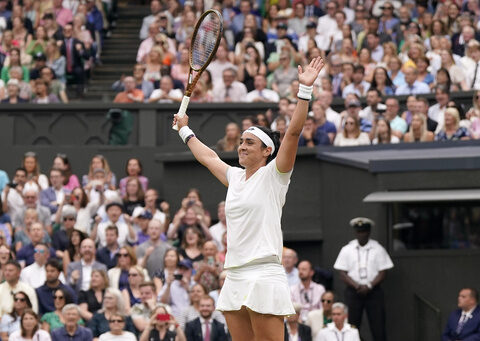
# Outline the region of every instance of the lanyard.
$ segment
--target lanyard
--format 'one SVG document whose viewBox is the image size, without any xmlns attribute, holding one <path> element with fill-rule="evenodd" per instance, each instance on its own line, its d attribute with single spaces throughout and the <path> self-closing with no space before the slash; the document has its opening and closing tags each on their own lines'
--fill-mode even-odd
<svg viewBox="0 0 480 341">
<path fill-rule="evenodd" d="M 357 255 L 358 265 L 359 277 L 360 279 L 367 278 L 367 269 L 369 253 L 370 249 L 369 248 L 366 250 L 366 254 L 364 266 L 361 265 L 360 249 L 357 246 Z M 364 269 L 364 274 L 362 274 L 362 269 Z"/>
<path fill-rule="evenodd" d="M 334 331 L 337 341 L 340 341 L 340 339 L 337 332 L 335 331 Z M 344 333 L 342 330 L 341 334 L 342 336 L 341 340 L 344 341 Z"/>
</svg>

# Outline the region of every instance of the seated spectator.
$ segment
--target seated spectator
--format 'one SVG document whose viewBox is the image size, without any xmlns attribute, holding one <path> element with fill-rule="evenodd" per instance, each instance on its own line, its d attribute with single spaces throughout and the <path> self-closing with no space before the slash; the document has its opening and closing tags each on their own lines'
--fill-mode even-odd
<svg viewBox="0 0 480 341">
<path fill-rule="evenodd" d="M 143 332 L 148 325 L 151 313 L 155 308 L 157 299 L 156 298 L 156 288 L 154 282 L 142 282 L 139 287 L 141 300 L 132 306 L 130 311 L 133 322 L 136 328 L 139 332 Z"/>
<path fill-rule="evenodd" d="M 29 82 L 23 80 L 23 72 L 21 67 L 17 66 L 12 66 L 9 71 L 10 79 L 14 79 L 18 81 L 20 91 L 19 92 L 19 97 L 27 101 L 30 101 L 33 95 L 33 90 Z"/>
<path fill-rule="evenodd" d="M 237 46 L 241 46 L 239 54 L 237 57 L 239 66 L 238 71 L 238 80 L 243 83 L 246 87 L 248 92 L 254 91 L 254 77 L 257 75 L 266 75 L 267 70 L 266 65 L 262 62 L 263 58 L 256 46 L 257 43 L 263 48 L 263 44 L 259 41 L 254 44 L 252 39 L 245 41 L 248 38 L 244 37 L 244 41 L 237 43 Z M 245 29 L 245 32 L 251 32 L 251 29 Z"/>
<path fill-rule="evenodd" d="M 83 271 L 85 267 L 91 267 L 92 271 L 97 269 L 106 272 L 107 270 L 105 265 L 96 261 L 95 258 L 95 244 L 93 240 L 89 238 L 85 238 L 81 243 L 80 248 L 81 260 L 73 262 L 68 265 L 67 272 L 67 281 L 72 287 L 77 294 L 82 290 L 87 291 L 90 287 L 91 277 L 92 273 L 89 274 L 87 271 Z"/>
<path fill-rule="evenodd" d="M 428 85 L 424 82 L 420 82 L 417 80 L 418 76 L 418 70 L 414 67 L 410 66 L 405 69 L 404 75 L 405 73 L 405 84 L 398 87 L 395 92 L 395 95 L 413 95 L 429 93 L 430 89 Z"/>
<path fill-rule="evenodd" d="M 98 154 L 93 157 L 90 163 L 89 168 L 88 174 L 82 176 L 82 188 L 83 186 L 87 192 L 93 187 L 92 181 L 95 180 L 93 172 L 97 169 L 104 169 L 106 177 L 106 181 L 105 186 L 109 189 L 116 189 L 117 182 L 115 174 L 111 170 L 108 162 L 103 155 Z"/>
<path fill-rule="evenodd" d="M 148 188 L 148 178 L 142 175 L 143 170 L 143 166 L 138 158 L 131 158 L 127 160 L 125 169 L 127 176 L 121 179 L 119 183 L 119 189 L 122 196 L 126 195 L 126 187 L 127 181 L 132 177 L 138 178 L 142 186 L 144 193 Z"/>
<path fill-rule="evenodd" d="M 441 67 L 448 70 L 449 75 L 453 86 L 457 91 L 461 91 L 461 90 L 465 91 L 470 89 L 466 82 L 466 77 L 461 67 L 455 63 L 455 61 L 451 51 L 442 50 L 440 51 L 441 63 Z"/>
<path fill-rule="evenodd" d="M 62 271 L 62 266 L 58 260 L 54 258 L 50 258 L 47 262 L 45 266 L 46 276 L 46 280 L 43 285 L 36 289 L 36 293 L 38 298 L 39 304 L 39 314 L 43 315 L 44 314 L 55 310 L 55 304 L 54 296 L 55 292 L 60 289 L 68 293 L 74 303 L 78 300 L 74 292 L 71 288 L 60 281 L 60 276 L 64 277 Z"/>
<path fill-rule="evenodd" d="M 325 290 L 323 285 L 316 283 L 312 280 L 314 272 L 312 264 L 309 261 L 305 260 L 298 263 L 298 274 L 300 282 L 290 288 L 292 302 L 301 305 L 300 317 L 300 321 L 305 322 L 307 319 L 307 315 L 309 311 L 321 308 L 321 297 Z"/>
<path fill-rule="evenodd" d="M 144 101 L 144 95 L 141 89 L 136 88 L 135 80 L 132 76 L 127 76 L 123 81 L 124 91 L 117 94 L 114 100 L 114 103 L 136 103 L 134 102 L 140 103 Z"/>
<path fill-rule="evenodd" d="M 173 81 L 171 77 L 166 75 L 161 78 L 160 83 L 160 88 L 153 91 L 148 102 L 151 103 L 168 103 L 181 102 L 183 97 L 183 92 L 179 89 L 173 89 Z"/>
<path fill-rule="evenodd" d="M 329 139 L 330 143 L 328 144 L 333 144 L 337 131 L 335 124 L 327 120 L 326 111 L 325 113 L 324 106 L 317 100 L 312 104 L 312 108 L 313 118 L 315 119 L 315 123 L 317 127 L 317 131 L 321 131 L 327 135 Z"/>
<path fill-rule="evenodd" d="M 94 338 L 98 338 L 100 335 L 110 331 L 110 326 L 109 322 L 113 317 L 114 315 L 119 314 L 125 315 L 125 310 L 120 291 L 117 289 L 107 288 L 105 292 L 104 300 L 102 310 L 94 314 L 94 315 L 90 322 L 89 327 L 91 330 Z M 125 323 L 122 329 L 130 332 L 135 333 L 135 327 L 132 320 L 130 316 L 125 316 Z"/>
<path fill-rule="evenodd" d="M 346 101 L 346 111 L 344 112 L 344 116 L 343 121 L 344 119 L 345 120 L 347 116 L 351 116 L 358 120 L 359 120 L 360 127 L 360 131 L 365 132 L 367 133 L 371 131 L 372 127 L 372 123 L 368 119 L 360 117 L 360 116 L 362 112 L 361 107 L 361 103 L 356 99 L 353 99 Z M 341 129 L 343 132 L 344 128 L 345 127 L 340 127 L 343 129 Z M 369 110 L 369 107 L 364 108 Z M 344 120 L 343 124 L 346 122 Z M 378 90 L 374 90 L 372 91 L 376 91 Z M 338 133 L 336 136 L 338 137 Z"/>
<path fill-rule="evenodd" d="M 313 147 L 319 145 L 328 145 L 331 143 L 329 137 L 326 132 L 322 131 L 323 130 L 318 130 L 313 117 L 310 116 L 306 118 L 302 132 L 299 141 L 298 145 L 301 146 Z"/>
<path fill-rule="evenodd" d="M 139 339 L 141 341 L 153 341 L 172 340 L 179 341 L 186 340 L 184 333 L 182 329 L 177 322 L 172 314 L 169 306 L 165 305 L 160 305 L 155 308 L 150 315 L 147 327 L 143 331 Z M 158 318 L 160 315 L 165 316 L 169 320 L 162 320 Z M 170 329 L 174 328 L 174 330 Z"/>
<path fill-rule="evenodd" d="M 177 80 L 182 82 L 184 88 L 188 87 L 187 86 L 190 68 L 189 57 L 189 48 L 185 45 L 180 51 L 179 62 L 172 65 L 170 74 L 173 79 Z"/>
<path fill-rule="evenodd" d="M 473 140 L 474 139 L 479 139 L 480 137 L 480 90 L 476 90 L 473 94 L 472 106 L 468 112 L 467 111 L 466 117 L 470 122 L 470 134 Z"/>
<path fill-rule="evenodd" d="M 402 71 L 402 64 L 400 59 L 396 56 L 390 58 L 387 62 L 388 74 L 394 85 L 397 88 L 406 84 L 405 80 L 405 76 L 403 72 Z"/>
<path fill-rule="evenodd" d="M 22 65 L 20 57 L 21 57 L 21 53 L 19 48 L 13 47 L 9 52 L 9 62 L 7 63 L 5 62 L 2 68 L 0 77 L 3 82 L 7 83 L 11 77 L 10 72 L 11 68 L 16 67 L 20 67 L 23 72 L 22 79 L 24 82 L 29 82 L 29 72 L 26 67 Z"/>
<path fill-rule="evenodd" d="M 109 219 L 105 222 L 95 223 L 92 231 L 90 236 L 98 241 L 100 246 L 106 246 L 106 230 L 108 227 L 113 225 L 117 227 L 118 231 L 118 243 L 121 247 L 127 244 L 127 242 L 132 244 L 136 242 L 136 234 L 133 229 L 132 224 L 131 217 L 127 215 L 123 215 L 124 221 L 120 220 L 123 210 L 123 204 L 114 201 L 109 203 L 105 206 L 105 210 Z"/>
<path fill-rule="evenodd" d="M 101 341 L 119 340 L 132 341 L 138 340 L 134 333 L 124 330 L 125 324 L 126 316 L 120 313 L 112 313 L 110 319 L 108 320 L 110 329 L 110 331 L 101 334 L 98 340 Z"/>
<path fill-rule="evenodd" d="M 39 320 L 38 316 L 34 311 L 30 309 L 26 309 L 23 313 L 21 317 L 20 324 L 20 329 L 12 333 L 9 337 L 9 341 L 21 341 L 28 340 L 47 341 L 51 341 L 50 334 L 44 330 L 39 328 Z"/>
<path fill-rule="evenodd" d="M 71 262 L 81 261 L 81 257 L 80 250 L 82 241 L 87 238 L 87 234 L 75 228 L 72 231 L 68 240 L 68 244 L 67 248 L 63 254 L 63 270 L 66 275 L 68 266 Z"/>
<path fill-rule="evenodd" d="M 144 269 L 138 265 L 132 265 L 128 270 L 128 280 L 126 286 L 121 290 L 125 305 L 125 309 L 127 313 L 131 313 L 130 312 L 131 307 L 138 303 L 140 303 L 141 299 L 141 291 L 140 285 L 150 278 L 149 277 L 145 269 Z"/>
<path fill-rule="evenodd" d="M 66 324 L 63 316 L 62 309 L 68 304 L 75 303 L 67 290 L 59 288 L 60 289 L 55 290 L 53 294 L 54 306 L 55 310 L 44 314 L 40 321 L 42 323 L 41 328 L 49 332 L 62 327 Z M 84 325 L 83 320 L 80 319 L 77 324 Z"/>
<path fill-rule="evenodd" d="M 300 303 L 294 302 L 295 315 L 291 315 L 287 317 L 284 323 L 285 327 L 285 338 L 288 340 L 293 340 L 298 339 L 302 340 L 311 341 L 312 339 L 312 331 L 310 327 L 303 323 L 299 322 L 300 318 L 300 313 L 302 309 L 302 305 Z"/>
<path fill-rule="evenodd" d="M 151 213 L 144 208 L 136 208 L 132 214 L 132 217 L 135 225 L 134 225 L 137 230 L 137 245 L 142 244 L 150 238 L 147 232 L 149 222 L 154 217 Z"/>
<path fill-rule="evenodd" d="M 417 59 L 416 64 L 418 71 L 418 75 L 417 80 L 421 82 L 423 82 L 430 86 L 431 89 L 434 85 L 434 81 L 435 81 L 434 77 L 428 70 L 428 69 L 430 65 L 430 60 L 426 57 L 421 57 Z"/>
<path fill-rule="evenodd" d="M 39 288 L 41 286 L 45 283 L 46 279 L 46 272 L 45 265 L 50 255 L 50 251 L 46 244 L 39 243 L 35 245 L 34 252 L 34 262 L 27 266 L 22 269 L 20 280 L 28 284 L 35 289 Z M 61 276 L 63 281 L 65 281 L 63 274 Z"/>
<path fill-rule="evenodd" d="M 194 263 L 194 268 L 196 272 L 194 278 L 195 282 L 200 284 L 204 286 L 208 292 L 218 289 L 219 285 L 218 283 L 219 279 L 219 275 L 222 271 L 223 267 L 222 263 L 218 260 L 217 253 L 218 251 L 214 242 L 212 241 L 206 241 L 203 246 L 202 253 L 203 259 Z"/>
<path fill-rule="evenodd" d="M 399 138 L 392 134 L 392 130 L 389 122 L 385 117 L 381 116 L 377 118 L 375 125 L 375 137 L 372 141 L 372 144 L 376 145 L 377 144 L 395 144 L 400 142 Z"/>
<path fill-rule="evenodd" d="M 51 240 L 48 233 L 43 233 L 35 229 L 35 234 L 36 235 L 32 236 L 32 226 L 37 223 L 41 225 L 43 231 L 43 226 L 39 220 L 40 213 L 34 208 L 28 207 L 22 214 L 24 220 L 22 224 L 16 223 L 16 232 L 14 236 L 14 248 L 17 252 L 25 246 L 32 243 L 32 238 L 37 242 L 49 243 Z M 27 190 L 25 196 L 29 202 L 35 200 L 29 198 L 37 198 L 32 194 L 35 192 Z M 46 215 L 42 212 L 42 216 Z"/>
<path fill-rule="evenodd" d="M 390 125 L 392 134 L 398 138 L 401 139 L 407 130 L 408 126 L 405 120 L 399 116 L 399 111 L 400 107 L 397 99 L 392 97 L 393 98 L 388 98 L 385 102 L 386 108 L 385 112 L 383 116 L 387 119 Z"/>
<path fill-rule="evenodd" d="M 185 330 L 185 334 L 188 340 L 193 340 L 198 335 L 202 335 L 204 340 L 209 339 L 219 341 L 227 341 L 228 339 L 225 330 L 225 322 L 222 322 L 215 318 L 215 313 L 219 312 L 215 310 L 215 303 L 212 297 L 204 294 L 199 300 L 198 306 L 199 312 L 199 316 L 186 323 Z"/>
<path fill-rule="evenodd" d="M 194 212 L 193 208 L 189 208 L 185 217 L 186 228 L 184 230 L 179 250 L 179 254 L 181 255 L 182 259 L 186 259 L 191 261 L 191 263 L 203 260 L 202 249 L 205 241 L 201 231 L 195 226 L 188 223 L 194 221 L 193 217 L 192 212 Z"/>
<path fill-rule="evenodd" d="M 337 134 L 334 143 L 335 146 L 347 146 L 370 145 L 370 139 L 367 133 L 361 132 L 360 127 L 360 121 L 355 117 L 350 115 L 346 118 L 343 133 Z"/>
<path fill-rule="evenodd" d="M 290 85 L 292 81 L 298 79 L 297 70 L 291 66 L 291 58 L 290 54 L 286 52 L 281 52 L 279 60 L 281 65 L 273 71 L 272 85 L 272 89 L 279 94 L 280 97 L 285 96 L 287 93 Z"/>
<path fill-rule="evenodd" d="M 242 102 L 246 100 L 247 90 L 244 84 L 236 80 L 237 74 L 236 70 L 232 68 L 228 68 L 223 71 L 223 83 L 214 83 L 213 96 L 214 94 L 214 102 Z"/>
<path fill-rule="evenodd" d="M 54 330 L 51 333 L 53 340 L 58 341 L 83 340 L 81 341 L 92 341 L 93 339 L 92 331 L 88 328 L 79 325 L 80 315 L 80 310 L 78 306 L 74 304 L 68 304 L 63 307 L 62 311 L 62 315 L 65 322 L 65 326 Z"/>
<path fill-rule="evenodd" d="M 326 120 L 334 124 L 338 132 L 339 131 L 341 130 L 342 120 L 342 119 L 338 112 L 334 111 L 331 107 L 331 106 L 333 99 L 333 95 L 331 91 L 322 91 L 318 97 L 319 102 L 326 114 Z"/>
<path fill-rule="evenodd" d="M 59 103 L 60 101 L 56 95 L 52 93 L 49 93 L 49 91 L 48 84 L 42 79 L 37 79 L 35 82 L 35 96 L 32 101 L 32 103 L 39 104 Z"/>
<path fill-rule="evenodd" d="M 442 341 L 457 340 L 466 340 L 480 336 L 480 317 L 479 313 L 480 309 L 478 305 L 478 293 L 476 289 L 470 288 L 462 288 L 459 293 L 458 298 L 458 308 L 450 314 L 444 331 L 442 335 Z"/>
<path fill-rule="evenodd" d="M 144 209 L 152 214 L 153 218 L 160 221 L 164 226 L 169 221 L 167 215 L 169 216 L 169 207 L 168 203 L 164 202 L 161 203 L 162 211 L 157 207 L 157 202 L 159 197 L 157 190 L 153 189 L 148 189 L 145 193 L 145 205 Z"/>
<path fill-rule="evenodd" d="M 19 98 L 20 90 L 19 83 L 17 79 L 10 79 L 7 84 L 7 98 L 1 100 L 1 103 L 17 104 L 18 103 L 27 103 L 28 101 L 20 97 Z"/>
<path fill-rule="evenodd" d="M 133 77 L 135 81 L 135 85 L 136 89 L 141 90 L 144 95 L 144 100 L 148 100 L 154 90 L 154 86 L 152 82 L 144 79 L 145 71 L 145 66 L 141 64 L 135 64 L 133 70 Z M 121 92 L 125 90 L 123 81 L 122 79 L 115 82 L 112 86 L 112 90 Z"/>
<path fill-rule="evenodd" d="M 430 129 L 430 124 L 428 127 L 430 131 L 434 131 L 437 134 L 442 130 L 444 122 L 444 114 L 447 108 L 447 105 L 450 99 L 449 90 L 445 87 L 441 85 L 437 85 L 434 89 L 435 93 L 435 99 L 437 103 L 429 107 L 428 108 L 428 117 L 432 120 L 437 123 L 436 128 L 433 130 Z"/>
<path fill-rule="evenodd" d="M 297 253 L 292 249 L 284 247 L 282 255 L 282 264 L 285 270 L 287 277 L 288 283 L 290 287 L 299 283 L 300 279 L 298 275 L 298 270 L 296 266 L 298 259 Z"/>
<path fill-rule="evenodd" d="M 358 329 L 346 322 L 348 317 L 348 308 L 342 303 L 338 302 L 333 304 L 332 309 L 332 318 L 333 322 L 327 324 L 326 328 L 322 329 L 318 334 L 315 340 L 318 341 L 324 341 L 337 340 L 338 335 L 346 336 L 345 340 L 346 339 L 354 341 L 360 341 Z"/>
<path fill-rule="evenodd" d="M 170 247 L 169 245 L 160 238 L 163 229 L 163 225 L 160 221 L 156 219 L 152 219 L 148 226 L 147 232 L 150 237 L 150 239 L 143 243 L 138 246 L 136 250 L 136 253 L 138 260 L 139 265 L 147 269 L 150 278 L 152 278 L 156 271 L 163 269 L 163 260 L 165 253 Z"/>
<path fill-rule="evenodd" d="M 382 94 L 378 89 L 374 88 L 370 88 L 367 93 L 366 102 L 368 106 L 363 109 L 359 114 L 359 117 L 366 119 L 369 123 L 373 122 L 376 117 L 381 114 L 386 110 L 386 106 L 382 102 Z M 370 130 L 361 122 L 362 126 L 362 131 L 369 132 Z"/>
<path fill-rule="evenodd" d="M 154 274 L 153 281 L 158 291 L 162 291 L 161 290 L 166 283 L 167 278 L 172 276 L 175 272 L 178 266 L 180 259 L 180 255 L 176 249 L 170 249 L 165 252 L 163 263 L 163 270 L 159 270 Z"/>
<path fill-rule="evenodd" d="M 225 136 L 216 143 L 216 150 L 221 152 L 224 151 L 237 151 L 237 149 L 240 144 L 240 136 L 241 134 L 240 129 L 236 123 L 232 122 L 226 125 L 225 132 Z"/>
<path fill-rule="evenodd" d="M 42 68 L 46 67 L 46 56 L 43 52 L 39 52 L 35 54 L 34 55 L 34 63 L 32 67 L 30 69 L 30 74 L 29 76 L 31 84 L 32 82 L 33 84 L 36 79 L 40 78 L 40 72 Z"/>
<path fill-rule="evenodd" d="M 62 84 L 66 84 L 66 57 L 61 54 L 60 49 L 55 39 L 49 39 L 46 45 L 46 51 L 45 53 L 47 58 L 46 65 L 54 72 L 56 79 L 60 81 Z"/>
<path fill-rule="evenodd" d="M 108 271 L 108 275 L 110 287 L 112 287 L 121 291 L 129 288 L 131 277 L 136 277 L 135 275 L 129 276 L 129 270 L 133 267 L 137 265 L 137 258 L 134 249 L 128 246 L 124 246 L 119 249 L 116 255 L 118 260 L 116 266 Z M 142 270 L 143 277 L 148 279 L 148 275 L 145 269 L 141 268 Z"/>
<path fill-rule="evenodd" d="M 93 315 L 101 309 L 104 301 L 105 290 L 109 287 L 108 277 L 105 271 L 96 269 L 97 270 L 92 270 L 90 286 L 88 290 L 83 290 L 79 292 L 78 297 L 78 302 L 82 318 L 89 322 L 92 319 Z"/>
<path fill-rule="evenodd" d="M 385 96 L 394 95 L 395 91 L 395 87 L 393 83 L 388 75 L 387 70 L 383 67 L 377 67 L 374 71 L 373 78 L 371 83 L 370 88 L 374 89 L 378 89 L 384 97 Z"/>
<path fill-rule="evenodd" d="M 3 314 L 0 323 L 0 337 L 4 340 L 8 340 L 10 335 L 15 332 L 20 330 L 20 321 L 23 314 L 27 309 L 32 309 L 32 305 L 28 296 L 25 292 L 19 291 L 15 293 L 13 298 L 14 302 L 12 310 L 10 312 Z"/>
<path fill-rule="evenodd" d="M 69 23 L 63 27 L 63 39 L 58 41 L 57 43 L 60 47 L 60 52 L 66 59 L 66 76 L 68 84 L 72 84 L 76 85 L 77 97 L 82 97 L 86 80 L 86 77 L 83 65 L 85 60 L 88 60 L 90 56 L 89 52 L 81 41 L 73 37 L 73 25 Z"/>
<path fill-rule="evenodd" d="M 58 80 L 59 79 L 54 79 L 54 75 L 53 70 L 49 67 L 43 67 L 40 71 L 40 75 L 42 80 L 46 81 L 48 88 L 48 92 L 56 96 L 64 103 L 68 103 L 68 97 L 66 91 L 65 84 Z M 69 177 L 74 175 L 70 174 Z"/>
<path fill-rule="evenodd" d="M 365 96 L 367 92 L 370 87 L 370 84 L 364 80 L 365 72 L 365 68 L 361 65 L 355 65 L 354 70 L 352 78 L 353 82 L 344 87 L 342 93 L 342 97 L 345 98 L 349 93 L 353 93 L 357 94 L 357 96 L 361 97 Z"/>
<path fill-rule="evenodd" d="M 34 263 L 34 255 L 39 252 L 40 249 L 36 250 L 36 246 L 44 242 L 46 233 L 42 224 L 38 222 L 34 222 L 31 226 L 29 233 L 30 243 L 27 243 L 23 246 L 17 251 L 17 259 L 22 265 L 28 266 Z M 45 244 L 44 245 L 46 249 L 45 252 L 49 253 L 51 257 L 55 257 L 55 250 Z M 48 257 L 46 253 L 45 256 Z"/>
<path fill-rule="evenodd" d="M 193 198 L 188 196 L 182 200 L 182 206 L 178 212 L 176 213 L 172 223 L 169 228 L 167 235 L 169 239 L 177 239 L 181 243 L 184 239 L 185 230 L 189 227 L 196 227 L 203 239 L 208 240 L 212 240 L 211 234 L 208 228 L 211 219 L 207 211 L 203 210 L 203 205 L 199 200 L 191 199 Z"/>
<path fill-rule="evenodd" d="M 150 8 L 151 14 L 148 15 L 143 18 L 142 23 L 141 29 L 139 34 L 139 38 L 142 40 L 147 39 L 148 35 L 148 31 L 151 24 L 157 20 L 157 16 L 160 12 L 162 8 L 161 7 L 160 1 L 156 0 L 152 0 L 150 4 Z"/>
<path fill-rule="evenodd" d="M 404 135 L 403 142 L 425 142 L 434 140 L 434 136 L 433 132 L 427 130 L 426 119 L 424 115 L 418 113 L 414 113 L 412 119 L 409 131 Z"/>
<path fill-rule="evenodd" d="M 278 102 L 280 98 L 278 94 L 274 91 L 266 88 L 267 82 L 265 76 L 261 74 L 254 75 L 254 90 L 251 91 L 246 95 L 245 100 L 247 102 Z"/>
<path fill-rule="evenodd" d="M 65 176 L 62 170 L 53 168 L 49 171 L 51 187 L 44 190 L 40 193 L 40 199 L 41 205 L 49 209 L 51 214 L 55 214 L 57 211 L 59 205 L 64 201 L 67 191 L 64 187 Z"/>
<path fill-rule="evenodd" d="M 309 312 L 307 316 L 307 321 L 304 323 L 311 328 L 312 332 L 312 336 L 315 341 L 316 337 L 321 329 L 326 328 L 327 324 L 332 322 L 332 306 L 335 301 L 335 297 L 333 291 L 327 291 L 323 293 L 321 298 L 322 306 L 320 309 L 313 310 Z"/>
<path fill-rule="evenodd" d="M 118 257 L 119 247 L 118 239 L 119 235 L 118 228 L 116 225 L 108 225 L 105 230 L 105 241 L 106 245 L 98 249 L 96 255 L 97 260 L 101 263 L 105 264 L 108 270 L 116 266 Z"/>
<path fill-rule="evenodd" d="M 31 181 L 35 182 L 41 190 L 43 190 L 49 187 L 49 182 L 47 176 L 40 172 L 40 165 L 37 156 L 35 152 L 28 152 L 24 154 L 22 166 L 26 171 L 27 178 Z"/>
<path fill-rule="evenodd" d="M 455 108 L 446 108 L 444 116 L 444 123 L 443 128 L 435 137 L 435 141 L 445 141 L 466 140 L 470 140 L 470 135 L 468 131 L 465 127 L 459 127 L 460 120 L 459 111 Z"/>
<path fill-rule="evenodd" d="M 31 286 L 21 281 L 20 280 L 21 265 L 17 261 L 13 260 L 9 260 L 4 267 L 4 271 L 5 281 L 0 286 L 0 294 L 2 298 L 0 302 L 0 309 L 1 315 L 11 312 L 14 306 L 14 297 L 10 294 L 13 292 L 18 292 L 22 291 L 28 296 L 34 311 L 38 311 L 38 303 L 35 291 Z"/>
<path fill-rule="evenodd" d="M 214 241 L 216 245 L 218 250 L 221 251 L 223 250 L 222 239 L 223 234 L 226 232 L 226 222 L 225 207 L 225 203 L 226 202 L 222 201 L 218 204 L 217 209 L 218 223 L 214 225 L 210 226 L 209 230 L 212 236 L 212 240 Z"/>
</svg>

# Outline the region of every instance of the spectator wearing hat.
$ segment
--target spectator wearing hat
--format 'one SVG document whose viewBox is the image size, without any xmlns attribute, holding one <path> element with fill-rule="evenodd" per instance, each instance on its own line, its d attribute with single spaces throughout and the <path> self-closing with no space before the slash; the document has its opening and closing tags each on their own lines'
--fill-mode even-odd
<svg viewBox="0 0 480 341">
<path fill-rule="evenodd" d="M 20 97 L 19 96 L 20 92 L 20 88 L 19 81 L 16 79 L 10 79 L 7 83 L 7 98 L 1 100 L 1 103 L 17 104 L 18 103 L 27 103 L 28 101 Z"/>
<path fill-rule="evenodd" d="M 300 314 L 302 309 L 302 305 L 296 302 L 293 304 L 295 311 L 295 315 L 291 315 L 285 318 L 285 336 L 284 340 L 287 341 L 299 340 L 304 341 L 312 341 L 312 331 L 310 327 L 300 322 Z"/>
<path fill-rule="evenodd" d="M 107 266 L 107 269 L 111 269 L 117 265 L 118 255 L 119 249 L 120 251 L 120 246 L 118 242 L 119 232 L 117 225 L 108 225 L 105 230 L 105 239 L 106 245 L 98 249 L 96 253 L 96 259 Z"/>
<path fill-rule="evenodd" d="M 105 210 L 108 217 L 108 220 L 104 222 L 100 222 L 101 218 L 97 216 L 95 223 L 90 236 L 97 241 L 98 241 L 100 246 L 107 246 L 106 233 L 107 227 L 114 225 L 118 230 L 118 245 L 123 246 L 128 243 L 133 244 L 136 242 L 136 234 L 132 226 L 132 218 L 126 214 L 123 215 L 124 221 L 120 220 L 123 212 L 123 207 L 122 203 L 115 201 L 109 203 L 105 206 Z"/>
<path fill-rule="evenodd" d="M 45 265 L 46 279 L 43 285 L 42 285 L 36 289 L 36 293 L 38 298 L 39 308 L 39 314 L 43 315 L 44 314 L 55 310 L 54 301 L 54 295 L 55 291 L 61 288 L 67 291 L 71 296 L 75 303 L 77 299 L 76 294 L 70 286 L 64 284 L 60 280 L 63 276 L 62 267 L 61 263 L 55 258 L 50 258 Z"/>
<path fill-rule="evenodd" d="M 38 52 L 33 57 L 34 61 L 34 65 L 33 66 L 30 70 L 29 76 L 31 85 L 33 86 L 36 79 L 40 78 L 40 70 L 44 67 L 46 66 L 46 59 L 47 61 L 46 55 L 42 52 Z"/>
<path fill-rule="evenodd" d="M 138 207 L 133 210 L 132 216 L 134 223 L 138 228 L 137 235 L 137 244 L 139 245 L 147 241 L 150 237 L 147 232 L 148 226 L 149 221 L 154 217 L 149 211 L 142 207 Z"/>
<path fill-rule="evenodd" d="M 192 274 L 193 265 L 191 261 L 187 260 L 182 260 L 177 264 L 177 268 L 174 273 L 169 273 L 165 280 L 165 282 L 158 296 L 160 302 L 171 306 L 173 315 L 178 319 L 183 311 L 190 305 L 189 291 L 193 283 Z"/>
<path fill-rule="evenodd" d="M 85 291 L 89 290 L 92 270 L 98 270 L 106 272 L 107 270 L 106 266 L 95 259 L 96 250 L 94 240 L 87 238 L 81 242 L 80 250 L 81 260 L 79 261 L 69 263 L 67 270 L 67 282 L 74 290 L 77 295 L 81 290 Z"/>
<path fill-rule="evenodd" d="M 349 322 L 356 326 L 361 326 L 363 310 L 366 309 L 373 340 L 377 341 L 386 339 L 385 322 L 385 304 L 383 291 L 380 286 L 386 275 L 386 270 L 393 268 L 393 264 L 387 252 L 377 241 L 370 239 L 370 234 L 371 228 L 375 225 L 373 221 L 367 218 L 361 217 L 351 219 L 350 224 L 355 230 L 356 238 L 343 247 L 340 252 L 334 265 L 334 268 L 339 271 L 340 277 L 346 285 L 345 294 L 346 302 L 350 310 L 349 318 Z"/>
</svg>

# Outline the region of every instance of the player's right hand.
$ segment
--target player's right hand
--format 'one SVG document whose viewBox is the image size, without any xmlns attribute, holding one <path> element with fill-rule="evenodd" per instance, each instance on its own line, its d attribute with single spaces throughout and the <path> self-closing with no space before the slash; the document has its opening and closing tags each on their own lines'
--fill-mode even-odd
<svg viewBox="0 0 480 341">
<path fill-rule="evenodd" d="M 188 119 L 189 119 L 188 115 L 185 114 L 183 117 L 181 117 L 177 114 L 175 114 L 174 117 L 172 126 L 175 126 L 175 124 L 178 124 L 178 129 L 180 129 L 185 126 L 188 126 Z"/>
</svg>

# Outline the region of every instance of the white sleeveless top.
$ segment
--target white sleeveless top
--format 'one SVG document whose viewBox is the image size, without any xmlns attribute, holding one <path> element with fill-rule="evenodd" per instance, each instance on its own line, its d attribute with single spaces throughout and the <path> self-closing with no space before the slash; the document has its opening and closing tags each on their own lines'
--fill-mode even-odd
<svg viewBox="0 0 480 341">
<path fill-rule="evenodd" d="M 283 243 L 281 224 L 282 208 L 284 204 L 292 172 L 280 173 L 276 167 L 276 158 L 265 166 L 260 168 L 247 180 L 245 170 L 238 167 L 230 167 L 227 171 L 228 188 L 225 207 L 227 226 L 227 250 L 225 264 L 225 268 L 239 267 L 250 262 L 271 256 L 275 256 L 281 262 Z"/>
</svg>

